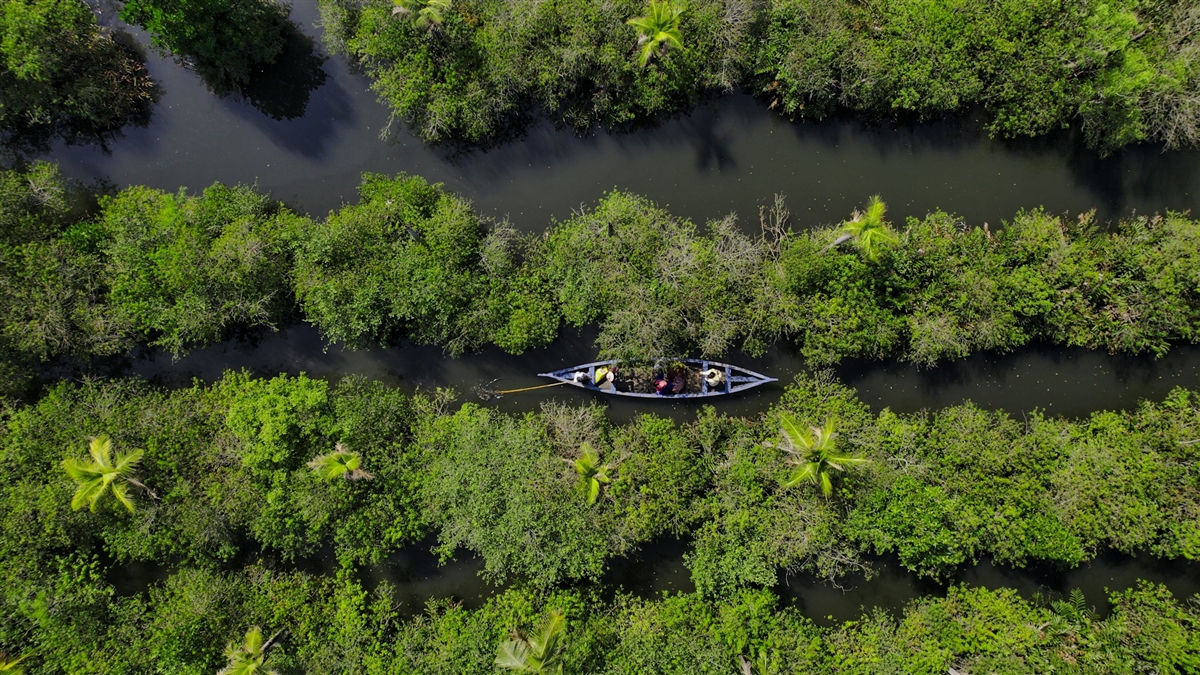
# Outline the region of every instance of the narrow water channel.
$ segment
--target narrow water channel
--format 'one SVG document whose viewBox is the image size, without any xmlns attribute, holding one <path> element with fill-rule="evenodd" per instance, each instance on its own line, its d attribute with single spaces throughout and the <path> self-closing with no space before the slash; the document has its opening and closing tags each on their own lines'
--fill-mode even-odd
<svg viewBox="0 0 1200 675">
<path fill-rule="evenodd" d="M 452 387 L 463 401 L 472 401 L 510 412 L 534 410 L 546 399 L 577 405 L 596 401 L 606 405 L 609 417 L 618 424 L 646 411 L 688 420 L 703 403 L 731 415 L 755 415 L 777 401 L 786 384 L 806 368 L 804 360 L 786 343 L 778 344 L 759 358 L 735 352 L 725 359 L 781 380 L 733 397 L 696 401 L 641 401 L 617 398 L 564 386 L 483 400 L 475 393 L 476 388 L 513 389 L 548 383 L 535 374 L 595 360 L 594 331 L 566 329 L 553 345 L 514 356 L 493 347 L 452 360 L 439 347 L 407 345 L 354 351 L 325 343 L 315 328 L 299 324 L 251 341 L 233 340 L 194 351 L 179 360 L 159 350 L 142 350 L 115 365 L 110 374 L 139 376 L 167 386 L 188 386 L 195 378 L 210 383 L 227 371 L 244 369 L 260 377 L 301 373 L 334 381 L 348 375 L 360 375 L 396 386 L 426 389 Z M 1040 408 L 1053 416 L 1082 417 L 1098 410 L 1132 409 L 1140 399 L 1160 400 L 1177 385 L 1200 390 L 1200 345 L 1178 344 L 1165 357 L 1117 355 L 1083 349 L 1032 345 L 1009 354 L 981 353 L 928 370 L 895 360 L 846 362 L 833 370 L 840 380 L 857 389 L 859 397 L 877 411 L 887 407 L 899 413 L 944 407 L 970 400 L 983 407 L 1018 413 Z"/>
<path fill-rule="evenodd" d="M 944 582 L 922 579 L 902 568 L 892 555 L 873 558 L 871 578 L 856 574 L 839 580 L 836 585 L 808 574 L 789 575 L 782 572 L 774 592 L 818 624 L 829 625 L 854 620 L 875 607 L 898 615 L 909 602 L 923 596 L 944 596 L 951 585 L 964 584 L 971 587 L 1016 589 L 1024 598 L 1060 599 L 1078 587 L 1090 605 L 1103 617 L 1110 613 L 1109 593 L 1134 587 L 1140 579 L 1163 584 L 1179 599 L 1200 593 L 1200 562 L 1158 559 L 1148 555 L 1137 556 L 1109 552 L 1075 569 L 1063 570 L 1037 565 L 1022 569 L 994 565 L 989 559 L 961 569 Z M 398 611 L 407 616 L 420 614 L 431 600 L 449 600 L 475 609 L 505 588 L 480 578 L 483 562 L 461 551 L 455 559 L 442 566 L 431 551 L 436 539 L 429 537 L 389 556 L 384 562 L 358 570 L 358 580 L 369 590 L 386 582 L 391 586 Z M 683 559 L 688 547 L 687 541 L 667 538 L 651 543 L 629 557 L 610 560 L 603 587 L 650 599 L 666 593 L 690 592 L 695 589 Z M 131 563 L 110 566 L 107 577 L 119 596 L 145 593 L 152 584 L 165 580 L 171 571 L 161 565 Z M 282 568 L 329 576 L 338 568 L 331 551 L 326 550 Z"/>
</svg>

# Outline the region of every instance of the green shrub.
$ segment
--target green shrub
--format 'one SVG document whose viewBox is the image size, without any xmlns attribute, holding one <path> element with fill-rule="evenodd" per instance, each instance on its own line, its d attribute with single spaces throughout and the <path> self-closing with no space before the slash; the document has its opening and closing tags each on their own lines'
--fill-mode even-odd
<svg viewBox="0 0 1200 675">
<path fill-rule="evenodd" d="M 289 316 L 293 304 L 285 292 L 290 264 L 285 238 L 300 219 L 247 186 L 229 188 L 217 183 L 195 198 L 180 192 L 177 196 L 141 187 L 129 188 L 102 203 L 101 226 L 106 239 L 103 245 L 110 306 L 118 321 L 126 322 L 153 344 L 179 355 L 191 345 L 204 345 L 225 338 L 233 328 L 274 327 Z"/>
</svg>

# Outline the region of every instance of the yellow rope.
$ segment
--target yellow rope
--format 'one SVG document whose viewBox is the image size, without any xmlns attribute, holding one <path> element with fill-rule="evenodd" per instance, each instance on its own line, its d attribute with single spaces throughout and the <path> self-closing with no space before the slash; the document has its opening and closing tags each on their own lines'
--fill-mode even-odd
<svg viewBox="0 0 1200 675">
<path fill-rule="evenodd" d="M 499 395 L 523 392 L 568 384 L 571 383 L 568 381 L 560 381 L 554 383 L 517 389 L 488 392 L 495 395 Z"/>
</svg>

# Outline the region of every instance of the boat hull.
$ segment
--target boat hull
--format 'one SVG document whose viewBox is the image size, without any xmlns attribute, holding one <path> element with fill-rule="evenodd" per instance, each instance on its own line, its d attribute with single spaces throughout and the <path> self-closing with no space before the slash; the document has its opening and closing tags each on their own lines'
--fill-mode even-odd
<svg viewBox="0 0 1200 675">
<path fill-rule="evenodd" d="M 740 393 L 778 380 L 747 369 L 720 362 L 702 359 L 674 359 L 671 364 L 683 364 L 688 371 L 693 374 L 712 368 L 722 369 L 724 376 L 722 384 L 711 390 L 703 378 L 699 378 L 699 384 L 695 391 L 685 389 L 682 393 L 664 394 L 642 391 L 622 390 L 619 377 L 615 382 L 599 386 L 593 385 L 596 370 L 603 367 L 616 368 L 617 373 L 621 373 L 621 362 L 614 360 L 593 362 L 545 373 L 539 373 L 539 377 L 548 377 L 581 389 L 616 396 L 664 400 L 707 398 Z M 575 374 L 582 371 L 588 374 L 586 383 L 573 380 Z"/>
</svg>

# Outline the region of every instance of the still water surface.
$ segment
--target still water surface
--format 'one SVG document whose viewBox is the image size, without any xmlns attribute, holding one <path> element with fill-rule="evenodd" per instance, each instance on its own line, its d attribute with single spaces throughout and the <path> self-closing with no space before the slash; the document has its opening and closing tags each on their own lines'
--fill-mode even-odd
<svg viewBox="0 0 1200 675">
<path fill-rule="evenodd" d="M 159 350 L 140 350 L 115 368 L 113 374 L 137 375 L 167 386 L 187 386 L 195 379 L 211 383 L 228 370 L 247 370 L 258 376 L 301 373 L 334 381 L 353 374 L 408 388 L 452 387 L 463 401 L 471 401 L 513 413 L 537 408 L 541 401 L 554 400 L 576 405 L 597 401 L 607 406 L 609 418 L 621 423 L 647 410 L 688 420 L 701 405 L 714 405 L 720 413 L 753 416 L 777 401 L 786 384 L 806 368 L 804 360 L 786 343 L 778 344 L 759 357 L 733 352 L 726 359 L 781 380 L 739 395 L 698 401 L 645 401 L 612 397 L 567 386 L 483 399 L 475 391 L 481 387 L 493 390 L 525 388 L 549 382 L 535 374 L 596 360 L 595 330 L 565 329 L 553 345 L 514 356 L 493 347 L 452 360 L 439 347 L 406 345 L 354 351 L 324 341 L 314 327 L 299 324 L 252 340 L 234 340 L 194 351 L 178 360 Z M 851 361 L 832 369 L 841 381 L 857 389 L 860 398 L 877 411 L 885 407 L 897 412 L 939 408 L 969 400 L 985 408 L 1006 410 L 1015 414 L 1041 408 L 1051 415 L 1081 417 L 1098 410 L 1130 409 L 1143 399 L 1160 400 L 1176 385 L 1200 390 L 1200 346 L 1178 344 L 1164 357 L 1115 355 L 1085 349 L 1032 346 L 1007 354 L 982 353 L 928 370 L 901 361 Z"/>
<path fill-rule="evenodd" d="M 701 222 L 736 211 L 751 228 L 759 205 L 776 193 L 786 194 L 797 228 L 836 222 L 874 193 L 882 195 L 896 220 L 943 208 L 973 224 L 998 223 L 1021 209 L 1043 207 L 1057 213 L 1096 209 L 1102 220 L 1155 211 L 1194 209 L 1200 199 L 1200 154 L 1137 146 L 1101 160 L 1068 131 L 1044 139 L 1004 142 L 986 138 L 973 117 L 915 126 L 870 126 L 856 121 L 792 124 L 768 112 L 761 101 L 736 93 L 634 133 L 577 135 L 544 123 L 532 126 L 521 139 L 487 151 L 429 147 L 398 129 L 381 142 L 389 116 L 369 89 L 369 81 L 340 58 L 328 58 L 320 46 L 315 0 L 296 0 L 292 15 L 299 28 L 279 66 L 261 75 L 248 100 L 216 97 L 190 72 L 150 51 L 147 66 L 163 91 L 148 127 L 128 129 L 106 147 L 56 147 L 50 155 L 72 177 L 123 187 L 133 184 L 198 190 L 214 182 L 255 184 L 297 209 L 318 216 L 354 199 L 362 172 L 420 174 L 470 198 L 487 215 L 511 218 L 520 229 L 536 232 L 616 187 L 645 194 L 676 213 Z M 973 400 L 984 407 L 1081 417 L 1097 409 L 1129 408 L 1142 398 L 1159 399 L 1174 386 L 1200 387 L 1200 347 L 1180 345 L 1162 360 L 1034 346 L 1008 355 L 982 354 L 925 372 L 896 361 L 847 363 L 835 370 L 872 408 L 911 411 Z M 593 360 L 592 333 L 568 330 L 553 346 L 517 357 L 490 350 L 452 361 L 437 348 L 404 346 L 355 352 L 324 344 L 314 328 L 297 326 L 255 340 L 220 344 L 177 360 L 156 351 L 139 351 L 117 369 L 172 385 L 217 378 L 227 368 L 244 368 L 261 375 L 304 372 L 324 379 L 359 374 L 401 386 L 453 386 L 466 401 L 479 384 L 509 389 L 539 384 L 535 372 Z M 1166 582 L 1177 595 L 1200 591 L 1197 565 L 1110 554 L 1074 571 L 1014 570 L 983 563 L 960 571 L 956 580 L 991 587 L 1014 587 L 1025 593 L 1083 588 L 1090 602 L 1103 608 L 1103 588 L 1128 588 L 1137 577 Z M 778 589 L 813 618 L 854 619 L 862 606 L 894 609 L 920 594 L 942 592 L 944 587 L 917 579 L 884 558 L 876 578 L 851 580 L 843 590 L 806 577 L 782 578 Z M 474 604 L 496 590 L 478 579 L 479 563 L 469 558 L 438 568 L 424 541 L 361 573 L 367 583 L 395 582 L 404 605 L 415 612 L 430 597 L 455 597 Z M 615 562 L 607 580 L 643 594 L 692 588 L 682 561 L 685 543 L 668 541 L 649 546 L 634 559 Z M 805 366 L 794 352 L 780 345 L 758 359 L 735 353 L 729 360 L 778 377 L 785 383 Z M 559 389 L 486 401 L 501 410 L 529 410 L 550 397 L 573 404 L 594 400 L 589 393 Z M 783 383 L 716 404 L 724 414 L 757 414 L 778 399 Z M 134 591 L 164 574 L 160 569 L 126 566 L 112 570 L 119 589 Z M 149 44 L 143 32 L 121 25 L 109 0 L 93 0 L 103 22 Z M 646 405 L 608 400 L 610 417 L 621 422 L 647 409 Z M 652 409 L 684 420 L 694 415 L 694 406 L 664 403 Z M 303 564 L 324 571 L 329 561 L 318 555 Z"/>
<path fill-rule="evenodd" d="M 252 101 L 215 98 L 194 74 L 149 51 L 147 68 L 164 91 L 147 128 L 132 128 L 110 145 L 111 155 L 94 146 L 56 149 L 52 156 L 70 176 L 110 181 L 118 187 L 142 183 L 173 192 L 182 185 L 196 191 L 214 182 L 253 183 L 299 209 L 318 216 L 355 199 L 355 187 L 364 171 L 420 174 L 474 200 L 479 210 L 498 217 L 509 216 L 521 229 L 541 231 L 553 216 L 561 219 L 615 187 L 642 193 L 699 223 L 735 211 L 747 222 L 754 220 L 759 203 L 777 193 L 787 195 L 796 227 L 838 222 L 873 194 L 880 193 L 897 219 L 941 208 L 958 214 L 974 225 L 1000 222 L 1022 209 L 1044 207 L 1055 213 L 1098 209 L 1102 220 L 1136 212 L 1195 209 L 1200 193 L 1200 151 L 1162 153 L 1158 146 L 1135 147 L 1101 160 L 1070 131 L 1039 140 L 1001 141 L 988 139 L 975 119 L 956 120 L 913 126 L 871 126 L 850 120 L 792 124 L 767 110 L 763 102 L 742 94 L 720 98 L 689 113 L 633 133 L 578 135 L 546 124 L 535 125 L 519 140 L 485 152 L 430 147 L 400 130 L 381 142 L 390 115 L 369 89 L 369 80 L 340 57 L 327 58 L 320 46 L 316 0 L 295 0 L 292 15 L 300 31 L 293 48 Z M 145 34 L 118 21 L 109 0 L 94 0 L 108 24 L 131 32 L 142 45 L 149 44 Z M 315 62 L 315 70 L 294 67 Z"/>
</svg>

